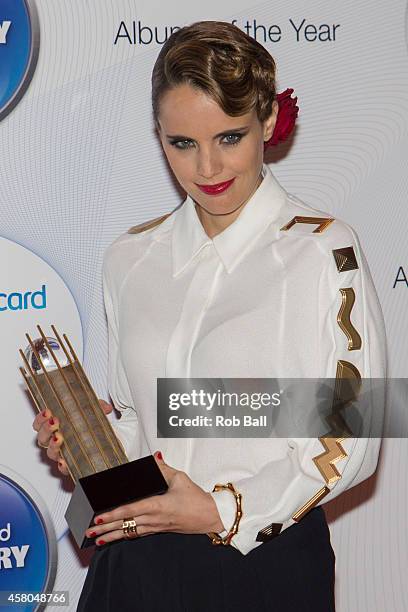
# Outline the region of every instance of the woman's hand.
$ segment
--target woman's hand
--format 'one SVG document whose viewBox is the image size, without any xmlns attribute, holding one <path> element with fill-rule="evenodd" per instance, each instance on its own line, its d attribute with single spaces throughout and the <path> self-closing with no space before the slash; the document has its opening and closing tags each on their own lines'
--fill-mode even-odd
<svg viewBox="0 0 408 612">
<path fill-rule="evenodd" d="M 210 493 L 205 491 L 191 480 L 185 472 L 177 470 L 167 465 L 161 457 L 161 452 L 155 452 L 154 457 L 169 487 L 166 493 L 149 497 L 120 507 L 95 517 L 95 525 L 87 530 L 87 537 L 96 538 L 96 544 L 103 544 L 124 538 L 121 522 L 125 519 L 134 518 L 139 536 L 143 536 L 160 532 L 174 532 L 190 534 L 201 534 L 213 531 L 218 533 L 224 530 L 216 505 Z"/>
<path fill-rule="evenodd" d="M 59 420 L 47 409 L 35 416 L 33 423 L 33 429 L 38 432 L 37 435 L 37 444 L 42 448 L 46 449 L 47 455 L 51 460 L 58 462 L 58 468 L 64 475 L 68 475 L 69 473 L 67 466 L 60 453 L 60 448 L 64 441 L 62 434 L 59 431 Z M 112 410 L 112 405 L 101 399 L 99 401 L 105 414 L 109 414 Z"/>
</svg>

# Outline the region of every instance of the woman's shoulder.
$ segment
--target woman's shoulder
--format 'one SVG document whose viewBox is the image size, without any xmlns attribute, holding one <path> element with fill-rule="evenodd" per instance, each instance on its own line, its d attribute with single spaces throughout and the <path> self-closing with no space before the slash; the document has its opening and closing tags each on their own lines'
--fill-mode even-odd
<svg viewBox="0 0 408 612">
<path fill-rule="evenodd" d="M 166 234 L 172 223 L 173 211 L 131 227 L 126 231 L 113 240 L 105 250 L 103 258 L 103 266 L 104 274 L 110 276 L 123 277 L 131 266 L 144 256 L 152 240 Z"/>
<path fill-rule="evenodd" d="M 339 248 L 344 245 L 360 246 L 357 232 L 355 228 L 343 219 L 327 211 L 322 210 L 313 207 L 293 194 L 287 193 L 286 205 L 282 210 L 280 222 L 281 224 L 280 229 L 282 233 L 294 239 L 302 239 L 315 241 L 317 245 L 334 248 Z"/>
<path fill-rule="evenodd" d="M 132 235 L 141 233 L 154 228 L 164 222 L 172 213 L 172 212 L 163 215 L 150 220 L 131 227 L 126 233 Z"/>
<path fill-rule="evenodd" d="M 119 251 L 123 257 L 123 252 L 127 249 L 134 254 L 138 251 L 137 246 L 139 244 L 142 251 L 145 243 L 150 241 L 152 238 L 156 238 L 168 230 L 171 224 L 173 212 L 171 212 L 141 223 L 131 227 L 126 231 L 118 236 L 106 249 L 105 254 L 107 258 L 112 257 Z M 164 223 L 167 219 L 170 223 Z"/>
</svg>

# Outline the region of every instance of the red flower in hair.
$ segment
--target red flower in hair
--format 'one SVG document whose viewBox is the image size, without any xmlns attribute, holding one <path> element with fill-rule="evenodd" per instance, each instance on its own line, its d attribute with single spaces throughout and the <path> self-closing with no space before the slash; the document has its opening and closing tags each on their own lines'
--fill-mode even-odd
<svg viewBox="0 0 408 612">
<path fill-rule="evenodd" d="M 277 94 L 277 100 L 279 107 L 277 118 L 272 137 L 264 143 L 264 150 L 270 146 L 275 145 L 282 141 L 286 140 L 293 128 L 299 111 L 297 104 L 296 106 L 297 97 L 292 98 L 293 88 L 287 88 L 285 91 Z"/>
</svg>

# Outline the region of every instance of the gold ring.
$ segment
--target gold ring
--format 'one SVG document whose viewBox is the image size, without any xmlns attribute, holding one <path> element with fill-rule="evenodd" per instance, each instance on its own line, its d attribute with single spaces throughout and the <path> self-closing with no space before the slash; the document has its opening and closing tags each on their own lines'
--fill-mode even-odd
<svg viewBox="0 0 408 612">
<path fill-rule="evenodd" d="M 48 446 L 47 446 L 43 444 L 38 440 L 37 439 L 37 443 L 40 448 L 48 449 Z"/>
<path fill-rule="evenodd" d="M 129 519 L 125 519 L 122 523 L 122 527 L 123 535 L 125 539 L 133 539 L 139 537 L 139 535 L 137 529 L 137 524 L 135 520 L 136 519 L 131 518 Z"/>
</svg>

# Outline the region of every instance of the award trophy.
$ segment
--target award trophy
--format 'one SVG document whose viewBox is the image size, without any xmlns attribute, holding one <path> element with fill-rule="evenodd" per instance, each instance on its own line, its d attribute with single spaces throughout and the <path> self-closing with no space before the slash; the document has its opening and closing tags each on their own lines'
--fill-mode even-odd
<svg viewBox="0 0 408 612">
<path fill-rule="evenodd" d="M 37 326 L 41 338 L 33 340 L 26 334 L 29 344 L 25 351 L 19 350 L 25 366 L 20 368 L 31 396 L 38 410 L 42 411 L 47 408 L 59 419 L 60 430 L 64 438 L 61 452 L 75 486 L 65 517 L 78 546 L 84 548 L 93 544 L 93 540 L 86 537 L 85 532 L 91 525 L 95 515 L 145 497 L 164 493 L 168 486 L 152 454 L 133 461 L 128 460 L 121 444 L 117 438 L 79 361 L 67 336 L 63 333 L 64 343 L 54 325 L 50 325 L 55 337 L 46 337 L 40 326 Z"/>
</svg>

